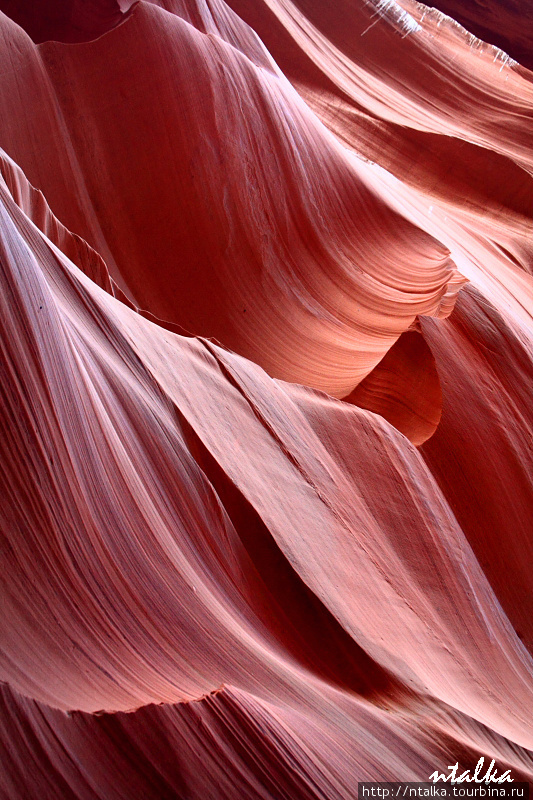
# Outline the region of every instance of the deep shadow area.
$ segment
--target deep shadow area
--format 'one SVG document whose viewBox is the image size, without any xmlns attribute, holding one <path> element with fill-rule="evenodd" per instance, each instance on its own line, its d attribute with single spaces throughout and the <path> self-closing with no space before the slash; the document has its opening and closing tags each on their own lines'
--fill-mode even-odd
<svg viewBox="0 0 533 800">
<path fill-rule="evenodd" d="M 256 511 L 211 455 L 190 425 L 176 408 L 185 440 L 192 455 L 211 483 L 233 524 L 254 566 L 262 585 L 262 592 L 247 592 L 248 598 L 261 621 L 286 650 L 300 663 L 321 678 L 344 689 L 349 689 L 375 702 L 380 695 L 390 699 L 405 695 L 406 688 L 368 655 L 352 638 L 316 596 L 304 583 L 290 564 Z"/>
<path fill-rule="evenodd" d="M 123 21 L 127 15 L 122 12 L 117 0 L 0 0 L 0 10 L 26 31 L 32 40 L 37 44 L 47 41 L 57 41 L 65 43 L 77 43 L 91 41 L 106 33 Z"/>
</svg>

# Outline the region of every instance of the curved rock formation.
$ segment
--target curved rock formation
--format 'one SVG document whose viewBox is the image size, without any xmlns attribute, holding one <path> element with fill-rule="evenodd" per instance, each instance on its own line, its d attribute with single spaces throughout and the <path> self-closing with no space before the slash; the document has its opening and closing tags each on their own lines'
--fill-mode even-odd
<svg viewBox="0 0 533 800">
<path fill-rule="evenodd" d="M 196 334 L 212 337 L 265 367 L 272 375 L 319 388 L 339 397 L 348 394 L 419 314 L 447 314 L 461 281 L 445 248 L 391 210 L 367 185 L 366 167 L 340 147 L 263 55 L 255 64 L 246 39 L 241 50 L 173 14 L 141 2 L 122 25 L 97 41 L 75 47 L 56 43 L 43 44 L 38 51 L 49 89 L 56 93 L 76 169 L 92 203 L 92 210 L 124 283 L 139 306 Z M 30 58 L 36 59 L 35 49 L 26 41 Z M 25 103 L 18 111 L 19 117 L 28 115 Z M 109 111 L 102 114 L 102 97 Z M 91 242 L 89 229 L 81 233 Z M 115 66 L 110 80 L 110 58 Z"/>
<path fill-rule="evenodd" d="M 39 43 L 51 40 L 72 43 L 88 41 L 104 34 L 123 21 L 125 6 L 124 0 L 92 0 L 88 3 L 77 0 L 34 0 L 29 4 L 19 0 L 0 0 L 0 10 L 28 32 L 34 42 Z"/>
<path fill-rule="evenodd" d="M 442 395 L 439 378 L 434 358 L 423 336 L 417 329 L 403 334 L 374 369 L 344 400 L 381 415 L 406 436 L 412 443 L 418 446 L 422 444 L 434 434 L 441 419 L 442 403 Z"/>
<path fill-rule="evenodd" d="M 533 19 L 530 12 L 529 4 L 524 0 L 491 0 L 491 2 L 481 2 L 477 0 L 466 3 L 460 3 L 455 0 L 435 0 L 434 6 L 464 26 L 478 37 L 499 47 L 523 65 L 529 69 L 533 69 L 533 59 L 531 53 L 531 41 L 533 34 Z"/>
<path fill-rule="evenodd" d="M 533 105 L 531 74 L 432 9 L 393 2 L 318 4 L 302 0 L 170 0 L 166 3 L 74 4 L 43 8 L 4 2 L 1 18 L 0 93 L 6 113 L 0 118 L 0 569 L 4 612 L 0 618 L 0 792 L 7 798 L 182 798 L 186 800 L 353 798 L 360 780 L 422 780 L 456 762 L 472 770 L 481 755 L 521 781 L 533 779 L 533 631 L 531 627 L 531 384 L 533 349 L 531 120 Z"/>
</svg>

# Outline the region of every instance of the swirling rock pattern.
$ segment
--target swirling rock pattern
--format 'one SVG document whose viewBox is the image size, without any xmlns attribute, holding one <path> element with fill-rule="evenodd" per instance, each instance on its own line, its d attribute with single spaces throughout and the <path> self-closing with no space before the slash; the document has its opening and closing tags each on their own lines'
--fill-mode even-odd
<svg viewBox="0 0 533 800">
<path fill-rule="evenodd" d="M 421 780 L 457 761 L 468 770 L 483 755 L 522 780 L 533 779 L 533 709 L 531 382 L 533 367 L 531 73 L 438 12 L 407 0 L 327 4 L 298 0 L 170 0 L 164 3 L 2 4 L 0 66 L 0 349 L 1 503 L 0 731 L 1 791 L 6 798 L 182 798 L 186 800 L 354 798 L 359 780 Z"/>
</svg>

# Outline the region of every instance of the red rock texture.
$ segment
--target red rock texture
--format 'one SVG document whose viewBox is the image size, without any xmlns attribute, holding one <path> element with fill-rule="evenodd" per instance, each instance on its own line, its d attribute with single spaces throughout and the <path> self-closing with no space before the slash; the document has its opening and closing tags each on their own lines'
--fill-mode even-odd
<svg viewBox="0 0 533 800">
<path fill-rule="evenodd" d="M 35 42 L 40 43 L 50 40 L 71 43 L 89 41 L 109 31 L 123 20 L 122 9 L 125 3 L 120 0 L 93 0 L 86 2 L 79 0 L 34 0 L 30 3 L 19 0 L 0 0 L 0 10 L 25 30 Z"/>
<path fill-rule="evenodd" d="M 496 0 L 489 2 L 485 0 L 470 0 L 461 3 L 456 0 L 435 0 L 433 5 L 458 22 L 481 39 L 499 47 L 529 69 L 533 69 L 533 60 L 531 48 L 531 42 L 533 34 L 533 18 L 530 5 L 526 0 Z"/>
<path fill-rule="evenodd" d="M 1 562 L 3 614 L 0 619 L 0 758 L 5 798 L 352 799 L 360 780 L 422 780 L 456 762 L 472 770 L 481 755 L 521 781 L 533 777 L 533 709 L 531 384 L 533 368 L 531 73 L 434 10 L 415 3 L 290 0 L 173 1 L 164 3 L 35 5 L 4 3 L 0 21 L 0 292 Z"/>
<path fill-rule="evenodd" d="M 48 42 L 38 50 L 69 133 L 75 171 L 80 172 L 99 227 L 125 285 L 139 306 L 192 332 L 211 337 L 260 364 L 276 377 L 311 385 L 338 396 L 346 395 L 374 366 L 419 313 L 445 315 L 461 282 L 445 248 L 393 211 L 368 185 L 365 165 L 353 159 L 323 127 L 261 52 L 261 66 L 249 61 L 246 39 L 242 53 L 219 36 L 202 33 L 182 18 L 142 3 L 127 21 L 98 41 L 72 48 Z M 91 239 L 88 227 L 82 233 L 99 250 L 99 237 Z M 18 117 L 26 116 L 26 105 L 19 104 Z M 112 80 L 108 74 L 111 53 L 114 66 Z M 27 42 L 32 60 L 36 50 Z"/>
</svg>

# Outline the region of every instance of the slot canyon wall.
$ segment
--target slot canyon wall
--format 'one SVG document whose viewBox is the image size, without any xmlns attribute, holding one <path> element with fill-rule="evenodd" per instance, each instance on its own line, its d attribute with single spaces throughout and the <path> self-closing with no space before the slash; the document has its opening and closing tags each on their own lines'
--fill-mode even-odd
<svg viewBox="0 0 533 800">
<path fill-rule="evenodd" d="M 533 71 L 532 19 L 527 1 L 439 2 L 439 10 L 411 0 L 87 0 L 0 0 L 0 516 L 0 797 L 10 800 L 351 800 L 360 781 L 422 781 L 453 764 L 472 770 L 480 757 L 521 781 L 533 781 Z"/>
</svg>

